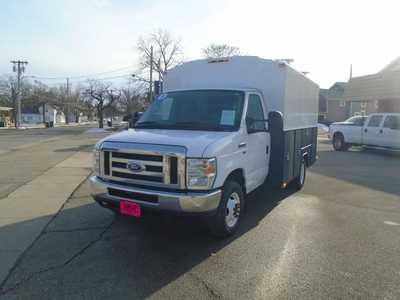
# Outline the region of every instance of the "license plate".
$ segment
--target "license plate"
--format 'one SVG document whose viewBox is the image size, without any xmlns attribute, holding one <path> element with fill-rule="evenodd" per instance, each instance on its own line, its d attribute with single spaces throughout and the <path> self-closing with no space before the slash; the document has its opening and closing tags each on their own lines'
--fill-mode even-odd
<svg viewBox="0 0 400 300">
<path fill-rule="evenodd" d="M 139 204 L 133 202 L 127 201 L 122 200 L 121 202 L 120 200 L 120 212 L 121 214 L 135 217 L 139 218 L 142 214 L 141 207 Z"/>
</svg>

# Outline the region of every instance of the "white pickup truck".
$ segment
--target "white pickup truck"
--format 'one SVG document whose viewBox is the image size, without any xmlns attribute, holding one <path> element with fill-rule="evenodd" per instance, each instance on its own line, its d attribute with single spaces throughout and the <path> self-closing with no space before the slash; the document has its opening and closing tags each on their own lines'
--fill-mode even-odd
<svg viewBox="0 0 400 300">
<path fill-rule="evenodd" d="M 227 59 L 193 61 L 182 64 L 168 71 L 164 78 L 164 92 L 158 96 L 132 129 L 107 137 L 96 144 L 94 152 L 95 162 L 95 174 L 91 179 L 93 188 L 92 195 L 99 204 L 123 214 L 139 217 L 143 211 L 152 210 L 177 214 L 206 215 L 211 231 L 219 236 L 227 236 L 235 232 L 242 217 L 246 194 L 260 186 L 267 180 L 276 186 L 285 187 L 289 184 L 298 189 L 303 186 L 306 176 L 306 168 L 312 165 L 316 158 L 318 99 L 319 87 L 302 74 L 294 70 L 284 62 L 241 56 Z"/>
<path fill-rule="evenodd" d="M 367 117 L 361 116 L 355 116 L 343 122 L 332 123 L 329 128 L 329 137 L 331 138 L 333 146 L 336 151 L 347 151 L 352 145 L 383 148 L 393 150 L 400 150 L 400 113 L 374 113 Z"/>
</svg>

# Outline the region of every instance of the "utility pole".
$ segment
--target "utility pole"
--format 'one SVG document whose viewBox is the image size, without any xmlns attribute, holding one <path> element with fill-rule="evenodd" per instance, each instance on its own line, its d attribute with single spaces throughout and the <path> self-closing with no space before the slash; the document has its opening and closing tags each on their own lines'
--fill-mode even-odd
<svg viewBox="0 0 400 300">
<path fill-rule="evenodd" d="M 65 118 L 66 124 L 69 124 L 69 93 L 70 95 L 69 90 L 70 90 L 69 83 L 69 79 L 67 76 L 66 81 L 67 81 L 66 90 L 66 120 Z"/>
<path fill-rule="evenodd" d="M 352 68 L 352 64 L 350 64 L 350 78 L 348 79 L 352 79 L 352 75 L 353 71 Z"/>
<path fill-rule="evenodd" d="M 25 66 L 29 63 L 26 61 L 17 60 L 17 61 L 14 60 L 10 62 L 13 64 L 13 72 L 17 72 L 17 91 L 16 98 L 17 102 L 16 109 L 16 116 L 15 125 L 18 129 L 21 125 L 21 81 L 22 75 L 25 71 Z"/>
<path fill-rule="evenodd" d="M 149 102 L 152 102 L 152 81 L 153 65 L 153 46 L 151 46 L 150 51 L 150 75 L 149 79 L 150 77 L 149 92 Z"/>
</svg>

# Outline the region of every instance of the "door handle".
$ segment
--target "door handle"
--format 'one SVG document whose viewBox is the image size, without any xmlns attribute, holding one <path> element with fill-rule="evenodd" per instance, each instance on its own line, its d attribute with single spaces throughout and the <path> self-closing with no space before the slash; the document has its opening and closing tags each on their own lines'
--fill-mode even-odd
<svg viewBox="0 0 400 300">
<path fill-rule="evenodd" d="M 247 146 L 247 144 L 243 142 L 239 144 L 238 147 L 239 148 L 243 148 Z"/>
<path fill-rule="evenodd" d="M 364 132 L 368 132 L 368 129 L 364 129 Z"/>
<path fill-rule="evenodd" d="M 379 132 L 381 134 L 383 134 L 383 130 L 381 128 Z"/>
</svg>

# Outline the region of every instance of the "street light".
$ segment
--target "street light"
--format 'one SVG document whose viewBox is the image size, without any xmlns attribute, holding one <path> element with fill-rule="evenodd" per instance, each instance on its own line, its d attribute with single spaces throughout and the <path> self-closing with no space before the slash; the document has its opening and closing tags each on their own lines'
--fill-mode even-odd
<svg viewBox="0 0 400 300">
<path fill-rule="evenodd" d="M 134 78 L 139 80 L 140 81 L 147 82 L 145 83 L 150 83 L 150 81 L 136 74 L 135 74 L 130 75 Z"/>
</svg>

